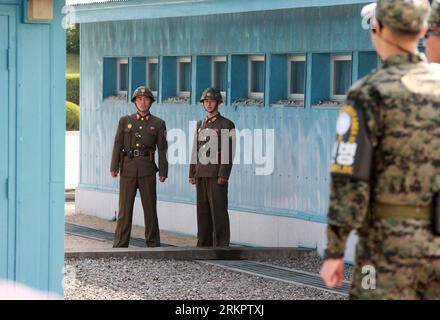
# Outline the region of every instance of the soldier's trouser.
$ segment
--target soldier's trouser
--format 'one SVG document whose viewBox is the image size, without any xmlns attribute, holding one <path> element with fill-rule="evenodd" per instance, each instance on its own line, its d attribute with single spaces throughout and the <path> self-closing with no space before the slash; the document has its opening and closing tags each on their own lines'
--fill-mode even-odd
<svg viewBox="0 0 440 320">
<path fill-rule="evenodd" d="M 426 299 L 440 300 L 440 258 L 437 254 L 430 257 L 427 249 L 423 247 L 422 242 L 417 242 L 417 237 L 420 232 L 414 232 L 413 226 L 408 225 L 407 229 L 396 230 L 392 233 L 386 228 L 381 227 L 372 229 L 370 235 L 360 236 L 356 254 L 356 261 L 353 273 L 352 287 L 350 293 L 350 299 L 372 299 L 376 300 L 389 299 L 403 300 Z"/>
<path fill-rule="evenodd" d="M 197 190 L 197 211 L 198 233 L 198 239 L 197 246 L 229 246 L 230 238 L 230 232 L 229 217 L 227 209 L 228 207 L 228 184 L 220 185 L 217 182 L 217 178 L 197 178 L 196 188 Z"/>
<path fill-rule="evenodd" d="M 144 213 L 145 235 L 146 245 L 149 247 L 155 247 L 160 246 L 160 234 L 158 225 L 157 210 L 156 181 L 156 175 L 148 175 L 150 176 L 138 177 L 120 177 L 119 213 L 115 233 L 113 247 L 128 247 L 131 232 L 133 211 L 134 203 L 137 190 L 139 188 Z"/>
</svg>

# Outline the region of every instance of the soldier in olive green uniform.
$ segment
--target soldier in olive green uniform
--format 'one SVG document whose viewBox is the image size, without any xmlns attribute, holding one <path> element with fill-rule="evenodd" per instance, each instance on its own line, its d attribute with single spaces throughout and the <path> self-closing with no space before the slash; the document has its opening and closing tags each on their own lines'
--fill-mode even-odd
<svg viewBox="0 0 440 320">
<path fill-rule="evenodd" d="M 167 156 L 166 124 L 163 120 L 150 114 L 149 109 L 155 100 L 153 95 L 149 89 L 141 86 L 135 90 L 132 100 L 138 110 L 135 114 L 128 115 L 120 118 L 115 138 L 111 162 L 111 176 L 116 177 L 120 172 L 120 184 L 119 213 L 115 232 L 114 247 L 128 247 L 131 232 L 133 209 L 137 189 L 139 189 L 144 212 L 145 232 L 146 243 L 148 247 L 155 247 L 160 246 L 160 240 L 156 204 L 156 174 L 159 170 L 159 181 L 164 182 L 167 176 L 168 167 Z M 155 162 L 155 152 L 157 148 L 158 153 L 159 169 Z"/>
<path fill-rule="evenodd" d="M 198 122 L 197 126 L 189 175 L 190 184 L 196 184 L 197 196 L 198 246 L 229 246 L 230 238 L 230 229 L 228 211 L 228 180 L 231 172 L 235 146 L 235 127 L 233 122 L 219 114 L 218 107 L 222 100 L 220 91 L 212 88 L 209 88 L 204 91 L 200 100 L 208 114 L 206 118 Z M 212 141 L 217 143 L 211 145 Z"/>
<path fill-rule="evenodd" d="M 347 100 L 341 108 L 337 123 L 337 137 L 333 153 L 331 192 L 328 219 L 326 260 L 320 273 L 328 287 L 341 285 L 343 278 L 345 244 L 351 230 L 356 230 L 359 236 L 350 299 L 440 299 L 440 238 L 434 231 L 434 219 L 433 201 L 440 190 L 440 75 L 434 66 L 428 64 L 423 55 L 418 54 L 418 39 L 423 36 L 429 11 L 428 0 L 380 0 L 372 7 L 376 18 L 371 29 L 372 40 L 383 61 L 382 66 L 352 86 L 347 95 Z"/>
<path fill-rule="evenodd" d="M 440 0 L 433 0 L 432 5 L 431 14 L 429 18 L 429 29 L 425 37 L 426 39 L 425 43 L 427 56 L 429 61 L 435 63 L 440 64 Z"/>
</svg>

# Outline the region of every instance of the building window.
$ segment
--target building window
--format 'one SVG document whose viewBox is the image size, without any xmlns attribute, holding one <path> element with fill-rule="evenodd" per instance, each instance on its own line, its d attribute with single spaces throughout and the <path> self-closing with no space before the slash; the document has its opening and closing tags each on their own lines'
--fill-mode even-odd
<svg viewBox="0 0 440 320">
<path fill-rule="evenodd" d="M 338 55 L 332 57 L 332 80 L 331 85 L 332 99 L 337 100 L 342 100 L 346 98 L 346 93 L 351 85 L 352 81 L 352 59 L 351 55 Z"/>
<path fill-rule="evenodd" d="M 306 57 L 302 55 L 301 56 L 295 55 L 297 56 L 290 56 L 288 62 L 288 75 L 289 73 L 288 80 L 288 95 L 289 99 L 294 100 L 304 100 L 305 89 L 306 75 Z"/>
<path fill-rule="evenodd" d="M 249 59 L 249 97 L 255 99 L 263 99 L 264 95 L 265 73 L 265 60 L 264 56 L 250 56 Z"/>
<path fill-rule="evenodd" d="M 183 57 L 178 59 L 178 96 L 183 97 L 189 97 L 190 95 L 191 81 L 191 58 L 189 57 Z"/>
<path fill-rule="evenodd" d="M 226 56 L 216 56 L 218 57 L 213 57 L 212 66 L 212 87 L 213 87 L 221 91 L 222 95 L 224 96 L 226 92 L 227 82 L 227 71 Z"/>
<path fill-rule="evenodd" d="M 126 58 L 120 58 L 122 59 L 118 59 L 117 66 L 117 91 L 119 95 L 127 95 L 129 80 L 128 82 L 129 76 L 128 59 Z"/>
<path fill-rule="evenodd" d="M 158 86 L 158 58 L 151 58 L 147 59 L 147 85 L 153 93 L 153 94 L 156 98 L 157 94 Z"/>
</svg>

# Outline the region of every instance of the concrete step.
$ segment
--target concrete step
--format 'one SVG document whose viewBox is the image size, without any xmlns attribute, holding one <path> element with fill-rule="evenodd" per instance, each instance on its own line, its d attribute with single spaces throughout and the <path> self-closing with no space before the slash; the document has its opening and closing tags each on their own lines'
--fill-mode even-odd
<svg viewBox="0 0 440 320">
<path fill-rule="evenodd" d="M 269 247 L 252 248 L 248 247 L 220 247 L 216 248 L 186 247 L 167 247 L 145 248 L 132 248 L 127 248 L 91 249 L 74 250 L 65 252 L 65 258 L 89 259 L 100 258 L 115 258 L 126 257 L 131 258 L 181 260 L 231 260 L 254 259 L 283 259 L 296 257 L 310 254 L 311 250 L 308 249 Z"/>
</svg>

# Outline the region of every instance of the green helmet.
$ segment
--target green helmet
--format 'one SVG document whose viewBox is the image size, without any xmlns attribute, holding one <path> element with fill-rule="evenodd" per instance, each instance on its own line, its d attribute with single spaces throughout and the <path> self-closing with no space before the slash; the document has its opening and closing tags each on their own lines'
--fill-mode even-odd
<svg viewBox="0 0 440 320">
<path fill-rule="evenodd" d="M 150 89 L 144 86 L 139 86 L 134 92 L 132 96 L 131 101 L 134 102 L 136 98 L 136 97 L 141 96 L 149 97 L 152 101 L 153 102 L 155 102 L 155 99 L 153 94 Z"/>
<path fill-rule="evenodd" d="M 395 30 L 407 33 L 416 33 L 420 32 L 426 23 L 430 12 L 430 5 L 428 0 L 377 0 L 376 17 L 382 24 Z"/>
<path fill-rule="evenodd" d="M 223 102 L 222 96 L 220 91 L 217 89 L 211 87 L 206 89 L 205 89 L 200 99 L 200 102 L 202 102 L 207 99 L 217 100 L 219 104 Z"/>
<path fill-rule="evenodd" d="M 440 0 L 433 0 L 432 5 L 431 14 L 429 18 L 429 28 L 431 29 L 440 28 Z"/>
</svg>

